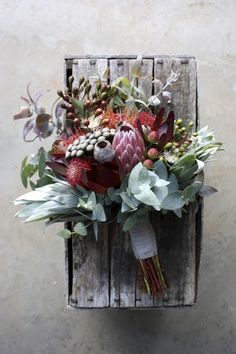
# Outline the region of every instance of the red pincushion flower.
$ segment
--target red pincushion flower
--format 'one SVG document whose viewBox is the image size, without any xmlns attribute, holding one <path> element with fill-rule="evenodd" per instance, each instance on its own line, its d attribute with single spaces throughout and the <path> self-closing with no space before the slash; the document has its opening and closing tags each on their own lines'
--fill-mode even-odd
<svg viewBox="0 0 236 354">
<path fill-rule="evenodd" d="M 66 178 L 69 184 L 70 184 L 73 186 L 80 185 L 84 185 L 85 176 L 86 172 L 90 171 L 91 170 L 91 166 L 88 161 L 85 160 L 80 158 L 73 158 L 69 163 L 66 169 Z"/>
<path fill-rule="evenodd" d="M 134 123 L 134 127 L 137 127 L 137 120 L 139 120 L 140 121 L 142 125 L 146 125 L 150 127 L 151 128 L 152 128 L 154 123 L 155 119 L 154 115 L 148 112 L 140 112 L 138 116 L 138 117 Z"/>
</svg>

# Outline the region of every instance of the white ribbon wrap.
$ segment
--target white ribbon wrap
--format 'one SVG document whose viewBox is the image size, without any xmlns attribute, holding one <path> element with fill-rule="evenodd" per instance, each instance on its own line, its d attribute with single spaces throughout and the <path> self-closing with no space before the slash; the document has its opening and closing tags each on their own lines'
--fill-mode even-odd
<svg viewBox="0 0 236 354">
<path fill-rule="evenodd" d="M 155 232 L 149 220 L 149 218 L 144 216 L 145 217 L 140 217 L 137 221 L 136 225 L 129 231 L 131 238 L 131 242 L 132 246 L 136 259 L 144 259 L 152 257 L 156 255 L 157 255 L 157 244 Z"/>
</svg>

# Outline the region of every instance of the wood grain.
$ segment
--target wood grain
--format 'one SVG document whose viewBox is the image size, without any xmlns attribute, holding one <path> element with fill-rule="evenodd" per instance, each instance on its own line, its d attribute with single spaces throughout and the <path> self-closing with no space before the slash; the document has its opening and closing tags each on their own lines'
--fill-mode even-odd
<svg viewBox="0 0 236 354">
<path fill-rule="evenodd" d="M 69 306 L 75 308 L 148 308 L 193 305 L 196 300 L 201 248 L 202 230 L 202 206 L 196 214 L 193 205 L 189 205 L 181 220 L 171 213 L 164 215 L 155 211 L 150 215 L 150 219 L 156 231 L 160 261 L 167 275 L 170 286 L 163 299 L 154 299 L 141 291 L 139 285 L 137 263 L 132 253 L 129 234 L 123 232 L 118 224 L 99 225 L 99 236 L 97 244 L 91 228 L 87 238 L 77 237 L 66 241 L 66 265 L 67 301 Z M 188 123 L 191 119 L 198 125 L 197 96 L 197 77 L 196 62 L 193 56 L 163 56 L 152 55 L 143 57 L 142 71 L 146 74 L 143 80 L 136 80 L 138 87 L 143 89 L 149 96 L 158 90 L 152 85 L 152 79 L 157 78 L 165 81 L 172 70 L 180 72 L 180 81 L 167 89 L 173 96 L 173 105 L 170 109 L 174 108 L 176 117 L 183 119 Z M 110 68 L 110 81 L 112 82 L 119 76 L 130 76 L 131 65 L 136 56 L 112 56 L 66 56 L 66 75 L 72 71 L 76 84 L 82 75 L 89 78 L 93 82 L 98 78 L 98 70 L 105 69 L 108 64 Z"/>
</svg>

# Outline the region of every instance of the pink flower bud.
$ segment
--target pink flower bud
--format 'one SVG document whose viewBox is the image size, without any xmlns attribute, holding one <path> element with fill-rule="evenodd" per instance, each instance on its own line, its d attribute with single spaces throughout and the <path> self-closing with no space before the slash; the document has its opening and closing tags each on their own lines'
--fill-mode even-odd
<svg viewBox="0 0 236 354">
<path fill-rule="evenodd" d="M 143 163 L 144 166 L 149 169 L 153 167 L 153 161 L 149 159 L 146 159 Z"/>
<path fill-rule="evenodd" d="M 151 148 L 147 151 L 147 155 L 151 160 L 152 158 L 152 160 L 157 158 L 159 153 L 157 149 L 155 148 Z"/>
<path fill-rule="evenodd" d="M 154 131 L 151 131 L 148 135 L 148 141 L 152 143 L 156 143 L 158 140 L 158 134 L 157 132 L 153 130 Z"/>
</svg>

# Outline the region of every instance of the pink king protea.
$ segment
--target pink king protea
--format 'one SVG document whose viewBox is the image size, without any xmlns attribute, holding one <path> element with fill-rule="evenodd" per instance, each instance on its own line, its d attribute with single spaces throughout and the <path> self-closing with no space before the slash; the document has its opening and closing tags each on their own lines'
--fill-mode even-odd
<svg viewBox="0 0 236 354">
<path fill-rule="evenodd" d="M 131 125 L 129 123 L 123 122 L 119 127 L 114 137 L 112 146 L 115 152 L 115 156 L 121 172 L 125 174 L 125 175 L 129 173 L 133 168 L 137 164 L 144 159 L 144 153 L 145 147 L 143 139 L 137 128 L 135 128 Z"/>
</svg>

